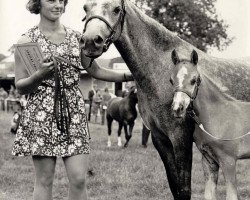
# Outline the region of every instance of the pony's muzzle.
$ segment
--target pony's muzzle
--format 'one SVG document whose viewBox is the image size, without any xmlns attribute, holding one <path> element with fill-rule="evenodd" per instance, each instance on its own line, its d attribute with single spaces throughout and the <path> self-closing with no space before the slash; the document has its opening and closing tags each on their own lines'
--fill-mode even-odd
<svg viewBox="0 0 250 200">
<path fill-rule="evenodd" d="M 95 46 L 97 47 L 101 45 L 103 45 L 104 41 L 104 39 L 99 35 L 95 35 L 93 39 Z"/>
<path fill-rule="evenodd" d="M 104 43 L 104 39 L 99 35 L 89 36 L 83 35 L 80 40 L 79 45 L 80 48 L 86 56 L 91 57 L 96 57 L 100 56 L 103 52 Z"/>
</svg>

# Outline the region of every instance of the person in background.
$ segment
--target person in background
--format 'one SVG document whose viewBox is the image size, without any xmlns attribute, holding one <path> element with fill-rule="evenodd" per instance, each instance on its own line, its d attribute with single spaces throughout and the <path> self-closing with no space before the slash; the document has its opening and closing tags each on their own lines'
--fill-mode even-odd
<svg viewBox="0 0 250 200">
<path fill-rule="evenodd" d="M 89 105 L 88 120 L 89 122 L 91 119 L 92 109 L 93 97 L 96 93 L 96 84 L 95 86 L 94 84 L 93 89 L 91 89 L 88 93 Z"/>
<path fill-rule="evenodd" d="M 10 131 L 12 134 L 16 134 L 17 129 L 19 124 L 21 115 L 19 111 L 15 111 L 11 120 L 11 124 Z"/>
<path fill-rule="evenodd" d="M 6 92 L 4 88 L 0 87 L 0 100 L 4 100 L 8 97 L 8 93 Z"/>
<path fill-rule="evenodd" d="M 27 8 L 30 12 L 40 16 L 39 24 L 31 28 L 19 38 L 18 44 L 22 44 L 30 42 L 38 43 L 44 56 L 44 60 L 40 64 L 39 69 L 31 75 L 29 75 L 19 55 L 15 50 L 15 85 L 21 95 L 28 94 L 27 106 L 23 109 L 19 125 L 16 134 L 12 154 L 16 156 L 31 156 L 35 171 L 35 181 L 33 195 L 33 200 L 52 200 L 52 189 L 57 159 L 62 158 L 66 171 L 69 182 L 69 189 L 68 200 L 87 200 L 86 174 L 88 167 L 90 149 L 89 142 L 90 137 L 89 134 L 87 117 L 85 109 L 85 104 L 79 86 L 81 72 L 79 68 L 87 68 L 90 62 L 90 59 L 80 54 L 79 43 L 81 34 L 61 24 L 60 19 L 68 2 L 67 0 L 28 0 Z M 133 80 L 131 72 L 123 73 L 101 67 L 94 61 L 91 66 L 86 70 L 93 78 L 109 81 L 119 82 Z M 57 60 L 55 56 L 60 57 L 68 61 Z"/>
<path fill-rule="evenodd" d="M 101 111 L 101 118 L 102 116 L 101 124 L 104 125 L 105 119 L 105 115 L 108 103 L 111 98 L 112 98 L 111 93 L 110 93 L 108 88 L 107 87 L 104 89 L 104 93 L 102 95 Z"/>
<path fill-rule="evenodd" d="M 96 93 L 93 97 L 92 108 L 93 108 L 92 111 L 94 118 L 94 122 L 97 123 L 98 116 L 100 113 L 102 98 L 100 89 L 98 89 L 97 88 Z"/>
<path fill-rule="evenodd" d="M 9 98 L 8 97 L 8 93 L 3 89 L 5 88 L 0 87 L 0 108 L 1 110 L 5 110 L 7 108 L 3 107 L 5 106 L 5 99 Z"/>
<path fill-rule="evenodd" d="M 27 103 L 27 100 L 25 95 L 21 95 L 20 98 L 19 102 L 20 101 L 21 110 L 22 110 L 26 107 Z"/>
<path fill-rule="evenodd" d="M 9 91 L 8 98 L 6 98 L 12 100 L 16 99 L 16 93 L 17 93 L 14 86 L 12 84 Z"/>
<path fill-rule="evenodd" d="M 142 123 L 143 128 L 142 126 L 142 146 L 145 148 L 147 148 L 148 139 L 150 134 L 150 130 L 143 124 Z"/>
</svg>

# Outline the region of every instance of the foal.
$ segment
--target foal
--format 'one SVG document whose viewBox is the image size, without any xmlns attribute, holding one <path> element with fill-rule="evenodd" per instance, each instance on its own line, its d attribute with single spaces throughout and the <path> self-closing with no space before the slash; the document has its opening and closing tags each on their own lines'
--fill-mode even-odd
<svg viewBox="0 0 250 200">
<path fill-rule="evenodd" d="M 138 103 L 136 88 L 132 87 L 129 92 L 127 96 L 123 98 L 121 97 L 112 98 L 109 102 L 107 108 L 107 114 L 106 114 L 108 129 L 108 147 L 112 146 L 111 145 L 111 141 L 110 139 L 112 124 L 113 120 L 115 120 L 119 123 L 118 134 L 118 146 L 122 146 L 121 139 L 121 131 L 123 126 L 124 128 L 125 135 L 126 141 L 123 147 L 127 147 L 129 141 L 132 136 L 132 132 L 134 125 L 135 120 L 137 116 L 136 105 L 137 101 Z M 129 126 L 129 131 L 127 130 L 127 126 Z"/>
<path fill-rule="evenodd" d="M 203 157 L 203 166 L 206 178 L 205 199 L 216 199 L 216 192 L 215 192 L 217 184 L 219 167 L 221 167 L 226 181 L 226 200 L 238 200 L 236 177 L 236 163 L 237 159 L 245 159 L 250 158 L 250 125 L 249 121 L 250 117 L 250 102 L 245 102 L 239 101 L 226 94 L 216 81 L 216 77 L 212 77 L 199 72 L 198 59 L 198 55 L 194 49 L 191 55 L 191 60 L 180 60 L 175 49 L 172 53 L 172 60 L 175 66 L 171 75 L 170 81 L 173 86 L 175 92 L 172 105 L 172 110 L 176 118 L 182 118 L 189 117 L 193 118 L 196 123 L 194 135 L 194 140 Z"/>
</svg>

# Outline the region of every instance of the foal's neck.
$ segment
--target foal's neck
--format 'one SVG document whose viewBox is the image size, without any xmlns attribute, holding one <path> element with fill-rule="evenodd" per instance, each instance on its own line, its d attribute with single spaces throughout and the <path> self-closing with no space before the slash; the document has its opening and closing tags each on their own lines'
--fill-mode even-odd
<svg viewBox="0 0 250 200">
<path fill-rule="evenodd" d="M 198 111 L 202 111 L 201 114 L 202 115 L 214 116 L 218 116 L 224 108 L 236 103 L 238 101 L 224 92 L 225 89 L 221 87 L 210 78 L 204 75 L 201 75 L 201 80 L 202 80 L 198 93 L 197 97 L 194 102 L 195 107 Z M 230 108 L 230 112 L 232 111 L 233 113 L 233 106 L 231 110 Z"/>
<path fill-rule="evenodd" d="M 215 103 L 218 104 L 223 103 L 223 104 L 228 101 L 238 101 L 226 93 L 225 92 L 227 88 L 224 88 L 215 83 L 215 81 L 205 75 L 202 75 L 202 80 L 201 87 L 199 93 L 199 97 L 207 102 L 211 103 Z"/>
</svg>

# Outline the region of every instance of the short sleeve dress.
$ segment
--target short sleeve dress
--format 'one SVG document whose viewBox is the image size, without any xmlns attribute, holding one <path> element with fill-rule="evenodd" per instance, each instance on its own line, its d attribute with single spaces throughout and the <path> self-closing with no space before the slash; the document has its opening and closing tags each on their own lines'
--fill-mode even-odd
<svg viewBox="0 0 250 200">
<path fill-rule="evenodd" d="M 85 112 L 85 106 L 82 94 L 79 88 L 80 71 L 63 61 L 58 61 L 58 69 L 60 76 L 63 76 L 64 80 L 64 92 L 67 102 L 68 108 L 68 112 L 67 116 L 71 118 L 67 132 L 61 131 L 58 127 L 56 118 L 54 105 L 55 91 L 55 79 L 54 77 L 44 80 L 42 83 L 34 93 L 29 94 L 28 100 L 26 106 L 23 110 L 13 147 L 12 154 L 18 156 L 36 155 L 45 156 L 58 156 L 62 157 L 71 156 L 79 154 L 89 154 L 90 150 L 89 143 L 89 133 L 86 115 Z M 44 55 L 50 57 L 57 55 L 62 57 L 74 65 L 80 67 L 78 33 L 65 26 L 66 36 L 63 42 L 59 44 L 53 44 L 39 29 L 37 25 L 29 30 L 24 35 L 30 38 L 32 42 L 37 42 L 40 46 Z"/>
</svg>

